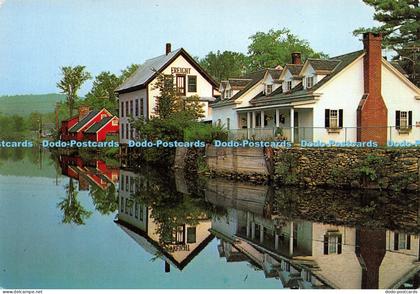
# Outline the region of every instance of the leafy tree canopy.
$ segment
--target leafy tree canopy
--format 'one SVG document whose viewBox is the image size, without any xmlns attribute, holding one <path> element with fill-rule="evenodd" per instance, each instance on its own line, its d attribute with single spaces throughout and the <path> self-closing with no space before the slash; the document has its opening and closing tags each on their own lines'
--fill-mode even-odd
<svg viewBox="0 0 420 294">
<path fill-rule="evenodd" d="M 362 33 L 370 31 L 383 33 L 383 46 L 396 52 L 395 60 L 399 60 L 400 65 L 404 68 L 409 75 L 411 79 L 419 85 L 418 73 L 420 69 L 419 55 L 420 47 L 420 2 L 417 0 L 363 0 L 363 2 L 375 9 L 374 18 L 382 24 L 373 28 L 359 28 L 354 31 L 354 35 L 358 35 Z"/>
<path fill-rule="evenodd" d="M 242 53 L 227 51 L 222 52 L 218 51 L 215 53 L 211 51 L 204 58 L 199 60 L 200 65 L 216 80 L 219 82 L 226 79 L 230 77 L 235 77 L 242 76 L 246 72 L 248 63 L 248 57 Z"/>
</svg>

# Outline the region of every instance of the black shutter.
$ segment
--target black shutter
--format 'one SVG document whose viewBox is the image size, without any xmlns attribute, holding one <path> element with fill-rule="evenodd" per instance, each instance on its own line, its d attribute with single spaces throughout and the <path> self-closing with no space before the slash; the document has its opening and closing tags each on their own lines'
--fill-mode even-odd
<svg viewBox="0 0 420 294">
<path fill-rule="evenodd" d="M 330 111 L 329 109 L 325 109 L 325 128 L 329 128 L 330 126 Z"/>
<path fill-rule="evenodd" d="M 342 128 L 343 126 L 343 109 L 339 109 L 339 128 Z"/>
<path fill-rule="evenodd" d="M 412 126 L 412 111 L 409 111 L 408 114 L 408 125 L 410 129 Z"/>
<path fill-rule="evenodd" d="M 400 111 L 396 111 L 396 128 L 399 129 L 400 127 Z"/>
<path fill-rule="evenodd" d="M 399 235 L 398 233 L 394 233 L 394 250 L 398 250 L 399 240 Z"/>
<path fill-rule="evenodd" d="M 337 254 L 341 254 L 342 252 L 342 235 L 338 235 L 338 245 Z"/>
<path fill-rule="evenodd" d="M 411 248 L 411 237 L 408 233 L 407 236 L 406 245 L 406 249 L 410 250 Z"/>
<path fill-rule="evenodd" d="M 326 235 L 324 235 L 324 255 L 328 255 L 328 236 Z"/>
</svg>

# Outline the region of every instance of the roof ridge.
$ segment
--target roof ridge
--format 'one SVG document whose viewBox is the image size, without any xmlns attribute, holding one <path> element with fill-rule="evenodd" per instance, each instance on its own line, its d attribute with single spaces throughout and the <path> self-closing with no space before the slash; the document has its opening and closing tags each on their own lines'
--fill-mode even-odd
<svg viewBox="0 0 420 294">
<path fill-rule="evenodd" d="M 360 50 L 355 51 L 340 55 L 335 56 L 330 58 L 331 59 L 337 59 L 345 57 L 349 55 L 350 55 L 363 52 L 365 51 L 362 49 Z"/>
</svg>

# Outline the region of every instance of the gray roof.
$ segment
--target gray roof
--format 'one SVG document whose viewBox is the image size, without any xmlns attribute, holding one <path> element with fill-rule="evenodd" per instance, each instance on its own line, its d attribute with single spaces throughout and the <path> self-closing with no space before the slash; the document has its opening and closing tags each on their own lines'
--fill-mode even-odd
<svg viewBox="0 0 420 294">
<path fill-rule="evenodd" d="M 94 110 L 90 112 L 87 115 L 75 125 L 71 128 L 70 127 L 69 132 L 76 132 L 81 128 L 93 118 L 101 111 L 98 110 Z"/>
<path fill-rule="evenodd" d="M 340 60 L 324 59 L 315 59 L 309 58 L 307 59 L 315 71 L 326 71 L 331 72 L 340 62 Z"/>
<path fill-rule="evenodd" d="M 303 64 L 288 64 L 286 65 L 289 70 L 293 76 L 298 76 L 303 66 Z"/>
<path fill-rule="evenodd" d="M 109 116 L 104 118 L 100 121 L 94 124 L 88 128 L 85 132 L 86 133 L 95 133 L 110 121 L 113 119 L 113 116 Z"/>
<path fill-rule="evenodd" d="M 229 79 L 229 86 L 230 84 L 231 88 L 238 89 L 242 89 L 251 81 L 252 81 L 251 79 L 247 79 L 241 78 L 242 79 L 237 78 L 239 79 Z"/>
<path fill-rule="evenodd" d="M 125 82 L 116 89 L 116 92 L 118 92 L 129 89 L 134 87 L 141 86 L 145 85 L 149 80 L 155 76 L 156 72 L 160 70 L 178 54 L 181 50 L 181 48 L 173 51 L 166 55 L 166 54 L 150 59 L 146 60 Z"/>
</svg>

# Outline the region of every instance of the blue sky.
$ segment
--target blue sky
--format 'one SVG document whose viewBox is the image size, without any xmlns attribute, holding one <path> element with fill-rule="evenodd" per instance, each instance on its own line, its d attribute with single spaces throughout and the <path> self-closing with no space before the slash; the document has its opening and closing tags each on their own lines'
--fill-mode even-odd
<svg viewBox="0 0 420 294">
<path fill-rule="evenodd" d="M 373 11 L 360 0 L 219 0 L 206 1 L 180 0 L 175 1 L 163 0 L 0 0 L 0 95 L 58 92 L 56 84 L 60 77 L 60 66 L 84 64 L 93 75 L 105 70 L 117 73 L 131 63 L 140 63 L 147 59 L 164 53 L 165 42 L 172 42 L 172 48 L 184 47 L 194 56 L 204 57 L 209 51 L 222 50 L 231 50 L 246 53 L 249 42 L 248 37 L 258 31 L 265 31 L 287 27 L 295 34 L 309 42 L 313 48 L 331 55 L 335 55 L 361 49 L 362 45 L 358 38 L 352 36 L 352 31 L 359 26 L 374 26 Z M 90 86 L 89 82 L 80 93 L 85 94 Z"/>
</svg>

